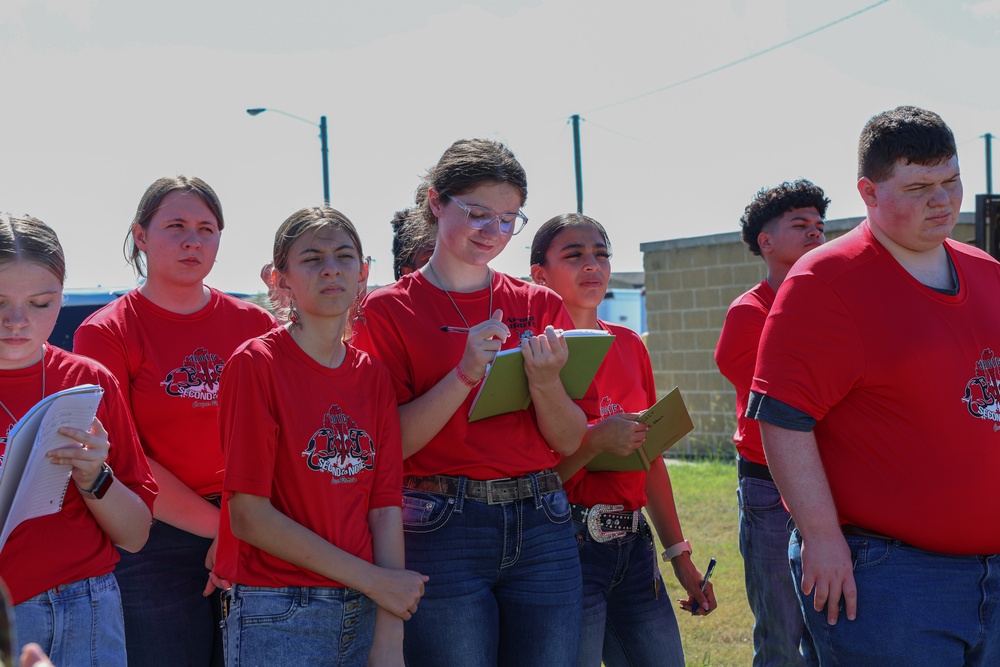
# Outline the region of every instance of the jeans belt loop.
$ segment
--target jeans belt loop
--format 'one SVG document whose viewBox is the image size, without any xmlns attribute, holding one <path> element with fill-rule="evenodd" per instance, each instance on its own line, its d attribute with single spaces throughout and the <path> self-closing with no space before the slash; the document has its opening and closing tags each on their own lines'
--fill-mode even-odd
<svg viewBox="0 0 1000 667">
<path fill-rule="evenodd" d="M 531 483 L 535 507 L 536 510 L 541 509 L 542 505 L 541 496 L 537 474 L 534 473 L 529 475 L 530 483 Z"/>
<path fill-rule="evenodd" d="M 454 512 L 461 514 L 464 508 L 464 503 L 468 478 L 464 476 L 459 476 L 457 480 L 456 499 Z"/>
</svg>

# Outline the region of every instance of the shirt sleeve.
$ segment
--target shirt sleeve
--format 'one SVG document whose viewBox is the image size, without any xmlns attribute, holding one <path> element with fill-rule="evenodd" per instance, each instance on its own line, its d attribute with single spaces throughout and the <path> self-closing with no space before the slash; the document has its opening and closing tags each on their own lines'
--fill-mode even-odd
<svg viewBox="0 0 1000 667">
<path fill-rule="evenodd" d="M 98 417 L 108 434 L 108 439 L 111 444 L 107 462 L 120 482 L 137 494 L 152 512 L 154 502 L 158 489 L 147 460 L 138 441 L 134 424 L 129 410 L 125 404 L 118 384 L 113 377 L 107 377 L 107 381 L 101 382 L 104 392 L 98 412 Z"/>
<path fill-rule="evenodd" d="M 760 344 L 752 391 L 770 397 L 807 414 L 818 422 L 863 379 L 866 360 L 859 332 L 848 308 L 826 282 L 810 274 L 801 273 L 786 279 L 766 320 Z"/>
<path fill-rule="evenodd" d="M 744 394 L 749 391 L 753 379 L 758 353 L 758 344 L 761 338 L 767 314 L 750 304 L 738 303 L 728 310 L 715 352 L 715 361 L 722 375 L 733 384 L 737 391 Z"/>
<path fill-rule="evenodd" d="M 236 352 L 223 369 L 219 393 L 219 425 L 226 468 L 223 485 L 224 490 L 270 498 L 279 429 L 274 414 L 271 389 L 263 371 L 264 360 L 242 348 Z"/>
<path fill-rule="evenodd" d="M 375 482 L 369 500 L 369 510 L 384 507 L 402 507 L 402 456 L 400 423 L 395 395 L 387 378 L 386 382 L 381 383 L 379 401 L 379 423 L 378 440 L 381 446 L 375 469 Z"/>
<path fill-rule="evenodd" d="M 127 353 L 123 336 L 117 335 L 107 326 L 95 324 L 83 324 L 75 331 L 73 352 L 90 358 L 97 361 L 108 369 L 118 382 L 123 400 L 127 406 L 131 406 L 131 379 L 127 361 Z"/>
<path fill-rule="evenodd" d="M 751 391 L 746 416 L 751 419 L 765 422 L 789 430 L 804 432 L 812 431 L 817 421 L 806 413 L 773 398 Z"/>
</svg>

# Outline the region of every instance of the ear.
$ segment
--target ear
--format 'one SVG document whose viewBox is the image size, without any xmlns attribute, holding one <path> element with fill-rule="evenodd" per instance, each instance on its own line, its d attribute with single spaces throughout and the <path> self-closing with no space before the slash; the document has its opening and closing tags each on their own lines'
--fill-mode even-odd
<svg viewBox="0 0 1000 667">
<path fill-rule="evenodd" d="M 434 188 L 429 188 L 427 193 L 429 206 L 434 216 L 438 218 L 442 215 L 444 205 L 441 201 L 438 191 Z"/>
<path fill-rule="evenodd" d="M 532 279 L 536 284 L 542 285 L 546 285 L 547 281 L 547 273 L 544 267 L 537 264 L 531 266 L 530 272 Z"/>
<path fill-rule="evenodd" d="M 136 224 L 131 231 L 133 240 L 137 248 L 142 252 L 146 252 L 146 231 L 141 227 L 143 226 Z"/>
<path fill-rule="evenodd" d="M 286 278 L 284 274 L 272 267 L 271 278 L 275 290 L 280 294 L 290 299 L 294 299 L 294 296 Z"/>
<path fill-rule="evenodd" d="M 862 177 L 857 184 L 857 188 L 863 200 L 868 208 L 877 208 L 877 186 L 872 180 L 867 177 Z"/>
<path fill-rule="evenodd" d="M 370 267 L 368 262 L 362 260 L 361 265 L 358 282 L 359 286 L 359 291 L 366 291 L 367 287 L 367 283 L 370 273 Z"/>
<path fill-rule="evenodd" d="M 770 238 L 770 233 L 761 231 L 758 235 L 757 239 L 758 245 L 762 252 L 766 252 L 768 253 L 772 251 L 772 246 Z"/>
</svg>

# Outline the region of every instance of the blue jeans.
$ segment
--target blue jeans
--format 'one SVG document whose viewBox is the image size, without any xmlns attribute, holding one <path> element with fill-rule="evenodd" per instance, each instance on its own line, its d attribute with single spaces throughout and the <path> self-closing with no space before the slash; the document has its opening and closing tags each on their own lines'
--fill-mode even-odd
<svg viewBox="0 0 1000 667">
<path fill-rule="evenodd" d="M 737 496 L 740 510 L 739 547 L 744 560 L 745 580 L 748 601 L 755 618 L 753 634 L 754 646 L 753 667 L 798 667 L 817 664 L 814 648 L 808 630 L 805 626 L 788 560 L 789 529 L 790 515 L 784 507 L 776 485 L 770 481 L 741 476 L 738 481 Z"/>
<path fill-rule="evenodd" d="M 85 667 L 126 664 L 126 650 L 121 604 L 117 584 L 112 573 L 82 580 L 41 593 L 18 604 L 13 607 L 15 660 L 26 643 L 35 642 L 48 654 L 54 664 L 60 667 Z"/>
<path fill-rule="evenodd" d="M 580 564 L 572 526 L 569 504 L 563 489 L 521 500 L 495 505 L 465 498 L 462 489 L 453 497 L 404 489 L 403 508 L 407 568 L 430 576 L 416 614 L 405 625 L 404 652 L 408 666 L 462 665 L 466 667 L 502 665 L 553 667 L 575 665 L 582 621 Z"/>
<path fill-rule="evenodd" d="M 602 543 L 592 540 L 583 522 L 574 521 L 579 548 L 583 580 L 583 617 L 582 638 L 577 663 L 579 667 L 599 667 L 602 661 L 608 667 L 636 665 L 655 665 L 665 667 L 685 667 L 683 649 L 671 598 L 663 586 L 651 533 L 644 516 L 640 525 L 640 532 Z"/>
<path fill-rule="evenodd" d="M 229 594 L 229 611 L 224 623 L 226 666 L 231 667 L 253 667 L 269 665 L 316 665 L 365 666 L 373 641 L 376 606 L 369 598 L 354 589 L 330 587 L 288 587 L 278 588 L 252 587 L 235 584 Z"/>
<path fill-rule="evenodd" d="M 158 667 L 162 665 L 189 665 L 195 667 L 221 667 L 223 660 L 221 631 L 219 625 L 221 614 L 218 591 L 206 598 L 202 594 L 210 574 L 205 565 L 205 559 L 212 541 L 181 530 L 158 520 L 152 525 L 147 543 L 139 553 L 133 554 L 120 550 L 121 558 L 115 572 L 121 591 L 127 641 L 129 667 Z"/>
<path fill-rule="evenodd" d="M 853 572 L 858 591 L 856 620 L 848 621 L 840 603 L 841 613 L 836 626 L 826 624 L 826 611 L 818 612 L 813 609 L 813 596 L 798 593 L 817 650 L 821 667 L 844 665 L 855 667 L 902 665 L 909 667 L 994 667 L 1000 664 L 1000 556 L 957 556 L 932 553 L 896 541 L 869 537 L 844 536 L 852 554 Z M 802 571 L 801 555 L 802 541 L 799 531 L 794 530 L 789 548 L 793 571 L 800 580 Z"/>
</svg>

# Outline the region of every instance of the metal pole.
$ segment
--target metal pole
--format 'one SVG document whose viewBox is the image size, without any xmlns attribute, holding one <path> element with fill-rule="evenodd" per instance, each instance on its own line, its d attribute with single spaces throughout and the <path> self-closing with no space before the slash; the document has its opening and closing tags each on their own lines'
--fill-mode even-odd
<svg viewBox="0 0 1000 667">
<path fill-rule="evenodd" d="M 324 199 L 325 205 L 329 206 L 330 202 L 330 188 L 329 177 L 328 154 L 327 118 L 324 114 L 320 120 L 320 129 L 323 177 Z"/>
<path fill-rule="evenodd" d="M 992 133 L 987 133 L 983 136 L 986 140 L 985 147 L 986 173 L 986 186 L 988 195 L 993 195 L 992 186 L 992 169 L 991 146 L 991 141 L 993 137 Z"/>
<path fill-rule="evenodd" d="M 575 114 L 571 117 L 573 124 L 574 152 L 575 158 L 576 191 L 577 195 L 577 212 L 583 215 L 583 193 L 582 170 L 582 162 L 580 140 L 579 126 L 580 116 Z"/>
</svg>

